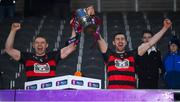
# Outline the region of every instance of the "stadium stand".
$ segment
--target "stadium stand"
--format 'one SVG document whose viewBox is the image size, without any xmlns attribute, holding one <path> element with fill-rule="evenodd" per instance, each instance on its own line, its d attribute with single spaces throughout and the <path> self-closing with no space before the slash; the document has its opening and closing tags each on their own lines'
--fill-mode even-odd
<svg viewBox="0 0 180 102">
<path fill-rule="evenodd" d="M 17 21 L 22 22 L 22 28 L 16 35 L 14 47 L 22 51 L 26 51 L 33 52 L 32 46 L 32 42 L 35 35 L 41 34 L 47 37 L 49 43 L 49 47 L 48 51 L 58 49 L 63 47 L 66 40 L 70 37 L 71 31 L 70 25 L 68 20 L 65 20 L 54 17 L 48 16 L 44 16 L 40 17 L 17 18 L 13 20 L 6 20 L 0 24 L 0 47 L 1 51 L 0 58 L 0 66 L 2 86 L 1 84 L 2 89 L 23 89 L 25 80 L 26 80 L 24 70 L 24 66 L 12 60 L 4 51 L 4 46 L 5 42 L 10 30 L 11 23 Z M 109 47 L 113 47 L 112 44 L 112 35 L 117 32 L 123 32 L 130 35 L 128 39 L 129 43 L 128 49 L 136 49 L 141 42 L 142 31 L 147 29 L 151 30 L 155 33 L 161 28 L 162 22 L 164 18 L 169 18 L 173 21 L 173 26 L 162 39 L 156 46 L 161 50 L 163 57 L 167 50 L 167 45 L 170 38 L 172 34 L 180 35 L 180 12 L 110 12 L 106 13 L 99 14 L 100 18 L 107 21 L 107 25 L 106 25 L 102 24 L 101 31 L 102 36 L 104 36 L 105 31 L 103 27 L 107 26 L 107 39 Z M 91 35 L 85 33 L 83 39 L 84 43 L 82 47 L 78 46 L 76 51 L 66 59 L 59 62 L 57 68 L 57 76 L 68 75 L 73 75 L 79 63 L 81 65 L 81 69 L 83 76 L 88 77 L 100 79 L 103 81 L 102 86 L 104 87 L 105 76 L 104 72 L 105 68 L 101 54 L 98 50 L 99 50 L 97 46 L 91 47 L 94 41 Z M 79 57 L 82 58 L 79 62 Z M 102 17 L 105 16 L 106 20 Z M 159 87 L 162 88 L 164 87 Z"/>
</svg>

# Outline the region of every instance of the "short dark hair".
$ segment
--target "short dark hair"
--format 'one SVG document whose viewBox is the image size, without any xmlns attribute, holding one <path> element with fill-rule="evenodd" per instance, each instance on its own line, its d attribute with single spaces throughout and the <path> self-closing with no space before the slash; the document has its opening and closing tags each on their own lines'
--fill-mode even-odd
<svg viewBox="0 0 180 102">
<path fill-rule="evenodd" d="M 143 36 L 146 32 L 147 33 L 151 34 L 152 37 L 154 34 L 151 30 L 143 30 L 142 34 Z"/>
<path fill-rule="evenodd" d="M 115 37 L 118 35 L 124 35 L 126 40 L 127 40 L 127 37 L 125 33 L 121 32 L 118 32 L 113 35 L 113 40 L 115 40 Z"/>
<path fill-rule="evenodd" d="M 93 4 L 90 4 L 86 5 L 86 8 L 91 7 L 95 8 L 94 7 L 94 5 Z"/>
<path fill-rule="evenodd" d="M 48 43 L 48 42 L 45 36 L 43 35 L 36 35 L 33 40 L 34 43 L 37 38 L 41 38 L 45 39 L 46 42 Z"/>
<path fill-rule="evenodd" d="M 172 36 L 169 42 L 169 45 L 174 44 L 176 44 L 179 50 L 180 44 L 180 40 L 178 36 L 174 35 L 175 36 Z"/>
</svg>

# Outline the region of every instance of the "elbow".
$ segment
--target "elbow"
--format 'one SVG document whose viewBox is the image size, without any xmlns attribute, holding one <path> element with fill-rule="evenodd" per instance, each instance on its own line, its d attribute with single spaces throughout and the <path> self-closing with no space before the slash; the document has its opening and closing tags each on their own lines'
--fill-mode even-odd
<svg viewBox="0 0 180 102">
<path fill-rule="evenodd" d="M 6 52 L 12 50 L 13 48 L 14 47 L 6 42 L 5 46 L 5 50 Z"/>
<path fill-rule="evenodd" d="M 139 47 L 138 48 L 138 54 L 139 56 L 143 56 L 152 45 L 150 44 L 152 43 L 147 42 L 149 43 L 145 43 L 143 44 Z"/>
<path fill-rule="evenodd" d="M 10 47 L 9 47 L 6 46 L 4 50 L 7 54 L 9 52 L 13 49 Z"/>
</svg>

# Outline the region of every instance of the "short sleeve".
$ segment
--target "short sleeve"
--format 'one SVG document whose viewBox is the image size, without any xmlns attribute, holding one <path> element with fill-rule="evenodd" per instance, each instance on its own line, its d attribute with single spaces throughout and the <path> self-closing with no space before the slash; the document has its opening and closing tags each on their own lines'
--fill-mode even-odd
<svg viewBox="0 0 180 102">
<path fill-rule="evenodd" d="M 106 52 L 107 53 L 102 53 L 103 58 L 106 63 L 108 62 L 108 59 L 110 55 L 112 52 L 109 48 L 108 48 Z"/>
<path fill-rule="evenodd" d="M 23 64 L 24 64 L 27 58 L 27 56 L 30 54 L 27 52 L 21 52 L 20 54 L 20 58 L 19 62 Z"/>
<path fill-rule="evenodd" d="M 61 61 L 61 55 L 60 50 L 56 50 L 58 51 L 53 51 L 47 54 L 50 54 L 47 56 L 52 56 L 53 60 L 54 58 L 57 63 L 60 59 Z"/>
<path fill-rule="evenodd" d="M 140 56 L 138 54 L 138 50 L 136 49 L 131 51 L 130 51 L 132 56 L 134 57 L 135 61 L 135 66 L 134 64 L 135 68 L 135 70 L 138 74 L 139 70 L 139 66 L 138 68 L 139 63 L 138 65 L 140 58 L 139 60 Z"/>
<path fill-rule="evenodd" d="M 136 60 L 138 60 L 139 55 L 138 54 L 138 50 L 136 49 L 131 51 L 133 56 L 135 59 Z"/>
</svg>

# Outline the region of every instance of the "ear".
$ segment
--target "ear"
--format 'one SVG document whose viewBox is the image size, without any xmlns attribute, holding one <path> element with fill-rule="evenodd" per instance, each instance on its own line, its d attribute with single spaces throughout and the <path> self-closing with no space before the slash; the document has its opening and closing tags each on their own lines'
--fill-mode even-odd
<svg viewBox="0 0 180 102">
<path fill-rule="evenodd" d="M 46 47 L 47 49 L 49 45 L 49 44 L 47 42 Z"/>
<path fill-rule="evenodd" d="M 113 42 L 112 42 L 114 46 L 115 44 L 114 40 Z"/>
<path fill-rule="evenodd" d="M 34 49 L 35 47 L 35 45 L 33 41 L 32 46 Z"/>
<path fill-rule="evenodd" d="M 126 47 L 128 45 L 128 41 L 126 39 L 125 44 Z"/>
</svg>

